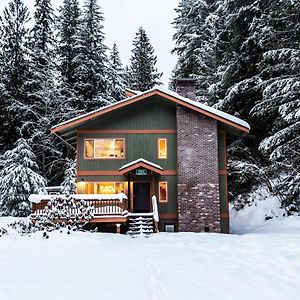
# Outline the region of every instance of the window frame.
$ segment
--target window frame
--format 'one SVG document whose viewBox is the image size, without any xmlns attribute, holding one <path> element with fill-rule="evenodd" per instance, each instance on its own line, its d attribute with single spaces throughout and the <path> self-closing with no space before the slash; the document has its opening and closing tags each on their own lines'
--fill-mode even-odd
<svg viewBox="0 0 300 300">
<path fill-rule="evenodd" d="M 95 192 L 97 192 L 97 185 L 100 184 L 112 184 L 114 185 L 114 189 L 116 192 L 116 184 L 123 184 L 123 193 L 125 193 L 125 180 L 124 182 L 120 181 L 96 181 L 98 182 L 94 182 L 94 189 L 94 194 L 98 195 L 98 193 L 96 193 Z M 116 193 L 112 194 L 110 195 L 116 195 Z"/>
<path fill-rule="evenodd" d="M 97 190 L 97 184 L 110 183 L 114 184 L 114 188 L 116 191 L 116 184 L 123 184 L 124 189 L 123 193 L 125 194 L 125 187 L 126 181 L 88 181 L 84 182 L 85 185 L 89 184 L 93 184 L 93 194 L 89 194 L 92 195 L 98 195 L 95 193 Z M 84 191 L 85 193 L 86 186 L 84 187 Z M 114 195 L 116 194 L 112 194 L 110 195 Z"/>
<path fill-rule="evenodd" d="M 104 138 L 84 138 L 83 153 L 83 158 L 87 160 L 111 160 L 126 159 L 126 140 L 124 137 L 120 138 L 116 137 L 117 138 L 109 138 L 111 137 L 106 138 L 102 137 Z M 114 140 L 115 145 L 116 144 L 116 140 L 121 140 L 123 141 L 124 155 L 123 157 L 95 157 L 95 152 L 96 154 L 95 147 L 95 140 Z M 94 157 L 87 157 L 86 154 L 86 141 L 90 141 L 88 140 L 93 140 L 94 144 Z M 115 150 L 116 152 L 116 149 Z"/>
<path fill-rule="evenodd" d="M 168 139 L 166 138 L 158 138 L 157 141 L 157 155 L 158 159 L 168 159 Z M 160 154 L 160 141 L 163 140 L 165 141 L 166 149 L 166 155 L 165 157 L 161 157 Z"/>
<path fill-rule="evenodd" d="M 158 191 L 159 199 L 159 203 L 168 203 L 168 181 L 159 181 L 158 184 Z M 166 185 L 166 200 L 161 200 L 160 187 L 160 185 L 163 183 L 167 184 Z"/>
</svg>

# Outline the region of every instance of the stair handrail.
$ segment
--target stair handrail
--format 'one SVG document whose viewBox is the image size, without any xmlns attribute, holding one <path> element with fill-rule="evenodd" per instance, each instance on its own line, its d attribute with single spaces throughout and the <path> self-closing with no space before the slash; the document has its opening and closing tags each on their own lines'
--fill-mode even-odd
<svg viewBox="0 0 300 300">
<path fill-rule="evenodd" d="M 154 221 L 159 222 L 159 217 L 158 208 L 157 199 L 155 195 L 153 195 L 152 197 L 152 201 L 153 217 Z"/>
<path fill-rule="evenodd" d="M 157 199 L 155 195 L 153 195 L 152 198 L 152 204 L 153 216 L 155 232 L 157 233 L 159 232 L 158 229 L 159 216 L 158 209 Z"/>
</svg>

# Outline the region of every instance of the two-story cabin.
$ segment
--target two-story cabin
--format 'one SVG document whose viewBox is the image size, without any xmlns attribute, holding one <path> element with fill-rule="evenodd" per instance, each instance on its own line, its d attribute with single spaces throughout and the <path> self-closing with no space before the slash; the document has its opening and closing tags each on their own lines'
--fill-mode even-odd
<svg viewBox="0 0 300 300">
<path fill-rule="evenodd" d="M 240 119 L 185 97 L 190 95 L 191 80 L 178 81 L 178 92 L 182 95 L 160 88 L 156 88 L 140 93 L 128 91 L 129 97 L 123 100 L 62 123 L 52 128 L 52 132 L 70 144 L 77 148 L 77 194 L 115 194 L 123 192 L 128 196 L 128 211 L 138 213 L 146 213 L 151 211 L 151 195 L 157 195 L 160 220 L 159 226 L 161 231 L 173 228 L 177 231 L 212 232 L 229 232 L 226 161 L 226 143 L 244 132 L 249 132 L 249 125 Z M 126 218 L 115 220 L 111 217 L 104 222 L 126 222 Z M 99 222 L 104 221 L 103 217 Z"/>
</svg>

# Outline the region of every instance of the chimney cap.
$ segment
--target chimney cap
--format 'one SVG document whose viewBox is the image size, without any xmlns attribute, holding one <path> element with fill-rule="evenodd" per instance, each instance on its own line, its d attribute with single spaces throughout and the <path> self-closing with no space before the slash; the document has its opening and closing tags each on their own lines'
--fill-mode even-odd
<svg viewBox="0 0 300 300">
<path fill-rule="evenodd" d="M 196 85 L 196 78 L 177 78 L 176 81 L 176 85 L 179 86 L 192 86 Z"/>
</svg>

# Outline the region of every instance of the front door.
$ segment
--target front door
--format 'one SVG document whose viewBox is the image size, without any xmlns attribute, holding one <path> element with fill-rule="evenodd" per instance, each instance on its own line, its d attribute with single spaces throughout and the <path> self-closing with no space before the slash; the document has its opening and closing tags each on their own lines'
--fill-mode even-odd
<svg viewBox="0 0 300 300">
<path fill-rule="evenodd" d="M 150 183 L 146 182 L 134 182 L 133 185 L 133 200 L 134 212 L 144 213 L 150 211 Z"/>
</svg>

